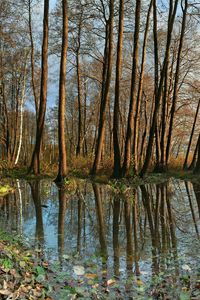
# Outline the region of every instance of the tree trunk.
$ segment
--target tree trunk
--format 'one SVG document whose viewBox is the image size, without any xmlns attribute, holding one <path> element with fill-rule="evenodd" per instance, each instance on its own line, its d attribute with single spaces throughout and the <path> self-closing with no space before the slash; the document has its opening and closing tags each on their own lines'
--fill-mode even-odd
<svg viewBox="0 0 200 300">
<path fill-rule="evenodd" d="M 200 172 L 200 134 L 199 137 L 197 144 L 197 160 L 196 165 L 193 171 L 194 174 L 199 174 Z"/>
<path fill-rule="evenodd" d="M 105 51 L 106 55 L 104 57 L 104 73 L 106 70 L 106 74 L 105 89 L 102 85 L 102 91 L 101 102 L 100 111 L 99 126 L 97 142 L 95 154 L 95 158 L 91 172 L 91 175 L 95 175 L 97 172 L 100 166 L 101 157 L 102 153 L 103 143 L 105 135 L 106 115 L 106 111 L 108 104 L 108 100 L 110 84 L 112 72 L 112 64 L 113 42 L 113 34 L 114 12 L 114 0 L 110 0 L 109 8 L 110 10 L 110 14 L 108 26 L 109 30 L 109 32 L 108 37 L 106 34 L 106 38 L 108 38 L 108 49 L 106 49 L 107 47 L 107 40 L 105 46 Z M 104 83 L 104 79 L 102 83 L 103 85 Z"/>
<path fill-rule="evenodd" d="M 62 183 L 67 174 L 67 157 L 66 153 L 65 132 L 65 116 L 66 104 L 65 93 L 66 71 L 67 56 L 68 40 L 68 7 L 67 0 L 62 0 L 63 25 L 62 42 L 62 47 L 60 65 L 60 71 L 59 92 L 59 102 L 58 123 L 58 132 L 59 154 L 59 168 L 57 177 L 55 181 L 61 183 Z"/>
<path fill-rule="evenodd" d="M 128 120 L 127 131 L 125 144 L 124 159 L 122 171 L 122 176 L 128 176 L 130 172 L 131 162 L 131 144 L 133 140 L 133 134 L 134 116 L 136 108 L 136 85 L 137 75 L 138 61 L 139 41 L 140 19 L 141 4 L 141 0 L 137 0 L 136 2 L 135 17 L 135 22 L 134 43 L 133 57 L 132 72 L 131 85 L 130 102 Z"/>
<path fill-rule="evenodd" d="M 42 67 L 41 79 L 40 98 L 40 102 L 38 116 L 37 122 L 36 137 L 35 147 L 33 152 L 31 164 L 28 172 L 32 172 L 36 175 L 40 174 L 40 159 L 41 145 L 44 126 L 45 116 L 46 110 L 47 90 L 48 68 L 48 26 L 49 4 L 49 0 L 44 0 L 44 9 L 43 30 L 43 37 L 42 54 L 41 69 Z"/>
<path fill-rule="evenodd" d="M 124 19 L 124 0 L 120 0 L 119 15 L 118 39 L 117 50 L 116 70 L 115 89 L 115 100 L 114 105 L 113 126 L 113 140 L 114 158 L 114 162 L 113 177 L 115 178 L 119 178 L 121 174 L 121 157 L 119 141 L 119 122 L 120 110 L 119 106 L 120 98 L 120 83 L 122 71 L 122 53 L 123 41 Z"/>
<path fill-rule="evenodd" d="M 78 97 L 78 141 L 76 151 L 76 156 L 80 156 L 82 152 L 83 139 L 82 124 L 82 95 L 81 80 L 80 61 L 80 46 L 81 28 L 81 24 L 79 24 L 78 39 L 78 46 L 76 52 L 76 63 L 77 79 Z"/>
<path fill-rule="evenodd" d="M 175 111 L 176 111 L 176 104 L 178 93 L 178 88 L 179 78 L 180 74 L 179 73 L 181 60 L 181 56 L 184 38 L 185 33 L 186 21 L 187 16 L 188 0 L 185 0 L 185 6 L 183 12 L 183 16 L 182 23 L 180 40 L 178 52 L 176 70 L 175 75 L 175 79 L 173 95 L 171 111 L 170 116 L 170 123 L 169 127 L 167 143 L 166 150 L 166 167 L 168 164 L 169 156 L 170 152 L 171 142 L 173 127 Z"/>
<path fill-rule="evenodd" d="M 153 4 L 153 0 L 151 0 L 148 11 L 146 19 L 146 23 L 144 36 L 142 54 L 142 58 L 140 76 L 139 80 L 137 97 L 136 108 L 135 116 L 134 120 L 134 124 L 133 143 L 133 153 L 134 165 L 136 174 L 137 174 L 139 165 L 139 161 L 141 160 L 141 157 L 138 157 L 138 151 L 139 129 L 139 120 L 141 103 L 143 88 L 144 74 L 146 58 L 146 50 L 148 34 L 150 19 L 151 12 Z"/>
<path fill-rule="evenodd" d="M 34 99 L 35 105 L 36 116 L 36 120 L 37 122 L 38 112 L 38 100 L 36 92 L 35 77 L 35 64 L 34 49 L 34 45 L 32 31 L 32 25 L 31 8 L 31 0 L 28 0 L 28 5 L 29 21 L 28 19 L 29 27 L 29 32 L 31 47 L 31 75 L 32 87 Z"/>
<path fill-rule="evenodd" d="M 191 163 L 188 169 L 189 170 L 193 170 L 195 168 L 196 162 L 196 158 L 197 154 L 200 141 L 200 134 L 199 134 L 195 149 L 193 156 L 192 162 Z"/>
<path fill-rule="evenodd" d="M 190 149 L 192 142 L 193 137 L 196 123 L 199 110 L 200 105 L 200 101 L 199 99 L 198 103 L 195 116 L 193 124 L 192 129 L 190 136 L 190 137 L 187 150 L 185 160 L 183 165 L 183 169 L 186 170 L 187 168 L 188 157 L 189 155 Z"/>
<path fill-rule="evenodd" d="M 172 14 L 170 9 L 171 18 L 170 16 L 169 18 L 168 26 L 167 41 L 165 55 L 163 66 L 161 72 L 158 90 L 157 95 L 155 95 L 155 104 L 153 116 L 152 124 L 150 129 L 149 140 L 148 142 L 144 164 L 140 173 L 140 176 L 143 177 L 146 173 L 148 169 L 150 163 L 153 145 L 153 143 L 155 131 L 157 120 L 158 110 L 159 112 L 160 101 L 162 94 L 163 86 L 164 76 L 166 72 L 168 57 L 168 52 L 171 44 L 172 32 L 178 4 L 178 0 L 176 0 L 174 4 L 173 10 Z M 156 0 L 154 0 L 155 2 L 155 6 L 156 4 Z"/>
<path fill-rule="evenodd" d="M 23 127 L 23 106 L 25 98 L 26 84 L 26 79 L 27 65 L 26 67 L 27 61 L 27 57 L 28 53 L 27 52 L 25 60 L 24 73 L 23 87 L 22 92 L 20 104 L 20 130 L 19 143 L 16 157 L 14 165 L 15 163 L 15 166 L 18 162 L 21 150 L 22 143 Z"/>
</svg>

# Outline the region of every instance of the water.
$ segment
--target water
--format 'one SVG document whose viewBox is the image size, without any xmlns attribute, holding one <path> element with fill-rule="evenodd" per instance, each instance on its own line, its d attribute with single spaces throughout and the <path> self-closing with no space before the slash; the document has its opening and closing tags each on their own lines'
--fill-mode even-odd
<svg viewBox="0 0 200 300">
<path fill-rule="evenodd" d="M 58 189 L 54 183 L 48 180 L 32 181 L 18 180 L 14 183 L 16 187 L 15 192 L 0 199 L 0 228 L 19 234 L 29 241 L 41 255 L 50 260 L 55 267 L 59 265 L 58 292 L 62 292 L 64 296 L 60 294 L 57 299 L 72 299 L 68 295 L 77 292 L 71 289 L 76 285 L 80 285 L 78 294 L 88 299 L 181 299 L 184 295 L 191 297 L 186 299 L 200 299 L 199 287 L 198 283 L 200 270 L 199 236 L 200 232 L 200 185 L 175 179 L 171 179 L 165 183 L 144 185 L 137 188 L 130 188 L 125 191 L 124 187 L 117 189 L 112 186 L 97 184 L 82 180 L 78 180 L 69 186 L 67 190 Z M 87 291 L 92 288 L 93 296 Z M 64 289 L 60 290 L 61 285 Z"/>
</svg>

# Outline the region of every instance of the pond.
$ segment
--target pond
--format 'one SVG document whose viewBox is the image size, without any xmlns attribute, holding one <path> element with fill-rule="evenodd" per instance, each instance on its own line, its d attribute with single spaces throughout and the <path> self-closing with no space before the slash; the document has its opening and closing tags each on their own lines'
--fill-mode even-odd
<svg viewBox="0 0 200 300">
<path fill-rule="evenodd" d="M 52 265 L 53 299 L 74 299 L 78 298 L 93 299 L 200 299 L 200 244 L 199 240 L 200 222 L 200 185 L 190 182 L 171 178 L 164 183 L 142 185 L 136 188 L 126 188 L 94 183 L 84 180 L 77 180 L 65 190 L 59 189 L 53 182 L 48 180 L 32 181 L 18 180 L 14 183 L 16 187 L 15 192 L 0 198 L 0 228 L 23 236 L 30 244 L 34 246 L 39 256 L 50 261 Z"/>
</svg>

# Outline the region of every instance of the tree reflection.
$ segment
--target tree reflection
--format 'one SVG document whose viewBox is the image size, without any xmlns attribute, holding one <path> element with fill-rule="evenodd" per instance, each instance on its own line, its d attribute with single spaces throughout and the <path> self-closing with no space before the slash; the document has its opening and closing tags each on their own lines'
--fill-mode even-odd
<svg viewBox="0 0 200 300">
<path fill-rule="evenodd" d="M 164 271 L 167 252 L 172 254 L 176 266 L 177 264 L 177 243 L 175 231 L 175 222 L 170 202 L 167 183 L 161 183 L 156 186 L 156 198 L 153 197 L 153 192 L 150 196 L 147 186 L 142 185 L 141 187 L 143 205 L 147 215 L 151 238 L 152 244 L 152 274 L 158 274 L 161 267 Z M 178 270 L 176 268 L 176 273 Z"/>
<path fill-rule="evenodd" d="M 83 200 L 82 195 L 80 190 L 80 186 L 78 184 L 76 193 L 78 197 L 78 223 L 77 240 L 77 252 L 80 253 L 81 251 L 81 242 L 82 226 L 82 222 L 83 206 Z"/>
<path fill-rule="evenodd" d="M 44 245 L 44 230 L 43 223 L 42 206 L 40 192 L 40 182 L 39 180 L 36 180 L 29 182 L 32 197 L 35 208 L 36 224 L 36 228 L 35 233 L 36 243 L 37 243 L 39 248 L 43 249 Z"/>
<path fill-rule="evenodd" d="M 194 223 L 195 230 L 197 235 L 198 240 L 199 239 L 199 235 L 198 226 L 196 220 L 195 212 L 194 211 L 191 197 L 188 183 L 189 182 L 185 181 L 185 185 L 188 198 L 191 212 L 193 221 Z"/>
<path fill-rule="evenodd" d="M 98 228 L 100 247 L 100 252 L 102 259 L 103 279 L 105 279 L 107 276 L 107 261 L 108 257 L 107 244 L 105 230 L 105 221 L 103 213 L 103 208 L 101 195 L 100 190 L 100 186 L 95 183 L 92 184 L 95 198 L 95 202 L 96 212 L 98 223 Z"/>
<path fill-rule="evenodd" d="M 58 222 L 58 251 L 60 263 L 62 264 L 63 256 L 64 252 L 65 236 L 65 216 L 67 207 L 67 203 L 66 192 L 62 187 L 58 189 L 59 203 Z"/>
<path fill-rule="evenodd" d="M 120 207 L 121 205 L 119 197 L 114 197 L 113 206 L 113 244 L 114 258 L 113 256 L 114 264 L 114 275 L 118 277 L 119 275 L 119 262 L 120 254 L 119 237 L 119 233 L 120 211 Z"/>
<path fill-rule="evenodd" d="M 139 255 L 138 232 L 138 195 L 136 190 L 134 190 L 134 199 L 132 211 L 133 217 L 132 215 L 133 223 L 134 240 L 134 244 L 135 260 L 135 272 L 136 276 L 140 275 L 139 260 Z"/>
<path fill-rule="evenodd" d="M 193 185 L 193 187 L 196 198 L 198 208 L 199 214 L 199 219 L 200 217 L 200 185 L 194 182 L 192 183 Z"/>
<path fill-rule="evenodd" d="M 159 272 L 158 255 L 157 250 L 158 240 L 157 242 L 158 235 L 155 231 L 153 215 L 152 208 L 153 202 L 152 204 L 152 199 L 150 196 L 148 191 L 147 190 L 146 186 L 142 185 L 140 187 L 142 194 L 142 199 L 144 207 L 145 210 L 148 218 L 148 221 L 150 232 L 152 244 L 152 273 L 155 274 L 153 273 L 157 274 Z"/>
<path fill-rule="evenodd" d="M 126 233 L 126 241 L 127 239 L 126 248 L 126 256 L 127 270 L 127 274 L 130 275 L 132 274 L 133 266 L 133 258 L 134 260 L 133 251 L 133 234 L 131 218 L 131 202 L 130 200 L 126 198 L 124 202 L 124 214 Z"/>
</svg>

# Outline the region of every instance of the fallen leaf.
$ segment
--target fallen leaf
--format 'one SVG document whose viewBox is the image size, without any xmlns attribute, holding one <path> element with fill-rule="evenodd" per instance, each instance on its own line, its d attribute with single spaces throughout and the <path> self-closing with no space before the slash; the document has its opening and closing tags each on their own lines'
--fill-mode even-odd
<svg viewBox="0 0 200 300">
<path fill-rule="evenodd" d="M 113 285 L 116 281 L 113 279 L 109 279 L 107 282 L 107 284 L 108 286 Z"/>
<path fill-rule="evenodd" d="M 191 268 L 186 264 L 184 265 L 182 265 L 182 269 L 186 271 L 191 271 Z"/>
<path fill-rule="evenodd" d="M 2 295 L 9 296 L 11 293 L 11 291 L 7 290 L 0 290 L 0 294 Z"/>
<path fill-rule="evenodd" d="M 24 268 L 26 265 L 25 261 L 20 261 L 19 264 L 21 268 Z"/>
<path fill-rule="evenodd" d="M 68 260 L 70 259 L 70 256 L 65 254 L 63 255 L 63 259 Z"/>
<path fill-rule="evenodd" d="M 84 267 L 82 266 L 76 265 L 78 266 L 74 266 L 73 269 L 75 274 L 79 276 L 84 275 L 85 271 Z"/>
<path fill-rule="evenodd" d="M 143 285 L 143 282 L 139 279 L 137 279 L 136 283 L 138 287 L 139 285 L 139 287 Z"/>
<path fill-rule="evenodd" d="M 84 275 L 85 278 L 90 279 L 94 279 L 98 276 L 96 275 L 98 274 L 88 273 Z"/>
</svg>

